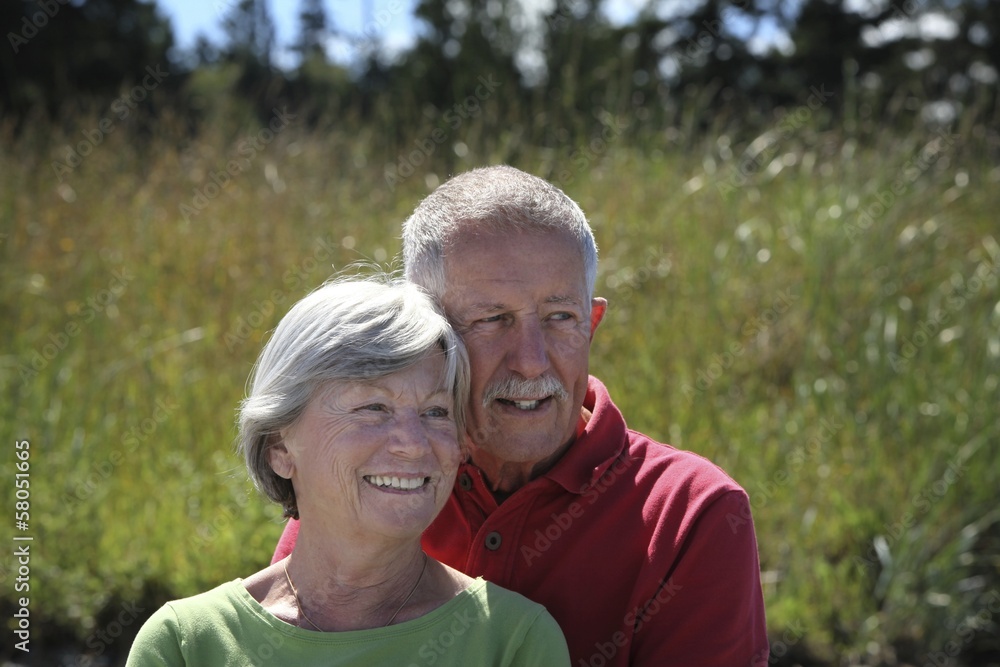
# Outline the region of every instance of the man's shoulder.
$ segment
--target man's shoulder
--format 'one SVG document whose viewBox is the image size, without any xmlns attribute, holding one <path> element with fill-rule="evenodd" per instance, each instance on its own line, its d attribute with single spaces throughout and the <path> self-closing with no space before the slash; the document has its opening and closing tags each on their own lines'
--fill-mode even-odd
<svg viewBox="0 0 1000 667">
<path fill-rule="evenodd" d="M 648 480 L 658 480 L 658 486 L 695 483 L 698 487 L 711 488 L 717 491 L 743 491 L 742 487 L 720 467 L 702 455 L 666 444 L 628 427 L 623 416 L 614 403 L 607 389 L 598 378 L 591 376 L 589 382 L 589 391 L 585 407 L 593 410 L 595 427 L 591 436 L 596 443 L 602 443 L 596 448 L 606 456 L 618 456 L 628 467 L 633 475 Z M 625 443 L 620 442 L 623 435 Z"/>
<path fill-rule="evenodd" d="M 642 433 L 629 429 L 628 434 L 628 442 L 624 459 L 638 463 L 634 468 L 635 475 L 660 490 L 681 486 L 704 493 L 720 494 L 730 491 L 744 492 L 743 488 L 722 468 L 707 458 L 695 452 L 678 448 L 669 444 L 660 442 Z"/>
</svg>

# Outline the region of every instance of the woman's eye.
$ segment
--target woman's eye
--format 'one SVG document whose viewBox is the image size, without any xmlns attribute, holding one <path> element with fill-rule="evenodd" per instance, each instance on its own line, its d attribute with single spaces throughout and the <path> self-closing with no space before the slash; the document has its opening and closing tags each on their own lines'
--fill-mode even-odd
<svg viewBox="0 0 1000 667">
<path fill-rule="evenodd" d="M 447 418 L 450 413 L 448 409 L 443 407 L 435 407 L 430 409 L 425 413 L 428 416 L 438 418 Z"/>
<path fill-rule="evenodd" d="M 378 403 L 366 405 L 360 409 L 366 411 L 383 412 L 387 409 L 385 405 Z"/>
</svg>

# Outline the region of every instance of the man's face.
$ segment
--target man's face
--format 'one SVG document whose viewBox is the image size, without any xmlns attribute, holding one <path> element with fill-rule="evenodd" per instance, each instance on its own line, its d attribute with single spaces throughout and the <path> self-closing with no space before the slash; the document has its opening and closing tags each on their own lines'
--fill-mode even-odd
<svg viewBox="0 0 1000 667">
<path fill-rule="evenodd" d="M 471 367 L 471 392 L 467 430 L 474 461 L 487 471 L 512 464 L 526 471 L 538 472 L 551 466 L 573 439 L 587 385 L 590 340 L 606 309 L 604 299 L 591 299 L 587 291 L 583 261 L 577 242 L 567 232 L 482 234 L 470 231 L 458 235 L 446 246 L 444 263 L 446 290 L 442 300 L 445 311 L 467 346 Z"/>
</svg>

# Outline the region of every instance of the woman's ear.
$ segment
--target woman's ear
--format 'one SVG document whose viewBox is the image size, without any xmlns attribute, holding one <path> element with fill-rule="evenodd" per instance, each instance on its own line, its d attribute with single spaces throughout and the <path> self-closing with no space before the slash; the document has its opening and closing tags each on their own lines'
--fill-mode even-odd
<svg viewBox="0 0 1000 667">
<path fill-rule="evenodd" d="M 286 445 L 285 440 L 288 429 L 284 429 L 277 433 L 273 433 L 268 436 L 267 451 L 268 460 L 273 471 L 280 477 L 287 479 L 291 479 L 295 468 L 293 458 Z"/>
</svg>

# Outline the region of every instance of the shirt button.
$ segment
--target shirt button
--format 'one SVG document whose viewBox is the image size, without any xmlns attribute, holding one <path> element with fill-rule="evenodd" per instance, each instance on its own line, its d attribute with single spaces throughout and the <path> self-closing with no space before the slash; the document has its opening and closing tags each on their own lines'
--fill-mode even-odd
<svg viewBox="0 0 1000 667">
<path fill-rule="evenodd" d="M 492 551 L 496 551 L 500 547 L 502 540 L 501 535 L 495 531 L 488 534 L 485 540 L 485 544 L 486 548 Z"/>
<path fill-rule="evenodd" d="M 459 485 L 462 490 L 466 491 L 470 491 L 473 485 L 471 476 L 467 473 L 462 473 L 459 478 Z"/>
</svg>

